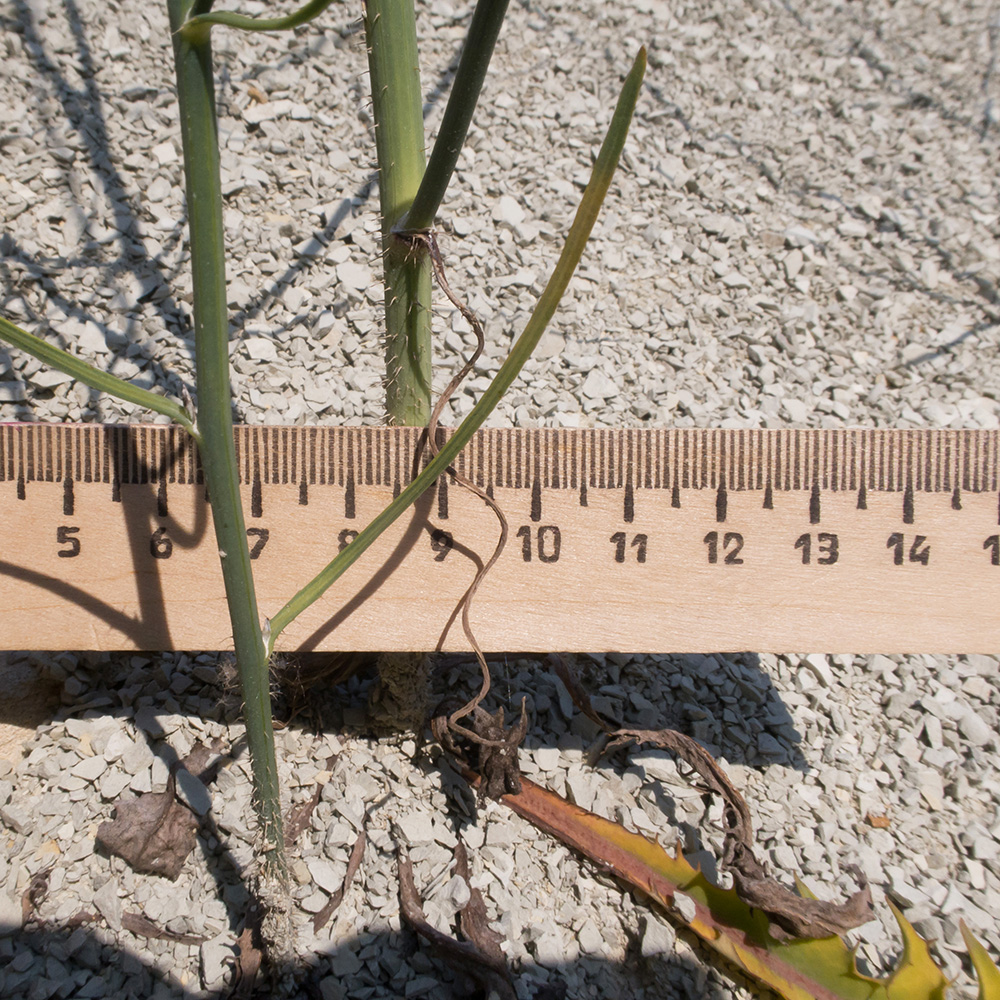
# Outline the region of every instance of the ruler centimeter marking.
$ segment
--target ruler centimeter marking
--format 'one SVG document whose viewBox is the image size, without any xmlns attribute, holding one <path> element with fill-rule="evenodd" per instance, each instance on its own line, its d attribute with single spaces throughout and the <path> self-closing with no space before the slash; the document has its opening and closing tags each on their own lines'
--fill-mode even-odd
<svg viewBox="0 0 1000 1000">
<path fill-rule="evenodd" d="M 684 429 L 488 429 L 477 434 L 455 462 L 456 470 L 499 499 L 511 526 L 507 550 L 478 593 L 472 618 L 485 649 L 561 649 L 665 652 L 689 650 L 996 651 L 1000 634 L 1000 431 L 855 429 Z M 8 648 L 228 648 L 231 638 L 197 451 L 183 429 L 162 425 L 0 424 L 0 622 Z M 412 427 L 236 427 L 237 454 L 262 615 L 274 612 L 410 480 L 423 431 Z M 444 477 L 335 587 L 286 632 L 287 648 L 370 649 L 466 648 L 454 611 L 479 562 L 493 551 L 497 522 L 479 501 Z"/>
</svg>

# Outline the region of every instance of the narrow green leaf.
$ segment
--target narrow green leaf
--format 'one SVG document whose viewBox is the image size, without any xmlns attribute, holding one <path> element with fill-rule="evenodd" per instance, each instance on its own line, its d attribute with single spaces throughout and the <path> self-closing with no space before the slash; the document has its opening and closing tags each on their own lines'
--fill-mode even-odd
<svg viewBox="0 0 1000 1000">
<path fill-rule="evenodd" d="M 509 356 L 480 400 L 458 428 L 414 480 L 333 560 L 309 583 L 298 592 L 270 621 L 269 651 L 285 627 L 324 593 L 363 553 L 448 467 L 473 434 L 482 424 L 520 372 L 547 326 L 580 259 L 608 189 L 625 141 L 645 70 L 647 52 L 642 47 L 624 84 L 610 125 L 559 260 L 524 330 L 513 347 Z"/>
<path fill-rule="evenodd" d="M 276 18 L 257 18 L 226 11 L 206 13 L 190 18 L 180 29 L 181 34 L 188 35 L 195 34 L 201 29 L 217 24 L 249 31 L 272 31 L 292 29 L 315 18 L 331 4 L 334 0 L 311 0 L 290 15 Z"/>
<path fill-rule="evenodd" d="M 420 231 L 431 227 L 453 173 L 466 138 L 508 5 L 509 0 L 478 0 L 471 22 L 449 98 L 427 167 L 414 200 L 401 225 L 401 230 Z"/>
<path fill-rule="evenodd" d="M 165 415 L 188 430 L 196 440 L 200 442 L 200 436 L 192 419 L 182 406 L 170 399 L 154 393 L 101 370 L 77 358 L 68 352 L 20 328 L 0 316 L 0 339 L 20 349 L 40 361 L 99 391 Z"/>
</svg>

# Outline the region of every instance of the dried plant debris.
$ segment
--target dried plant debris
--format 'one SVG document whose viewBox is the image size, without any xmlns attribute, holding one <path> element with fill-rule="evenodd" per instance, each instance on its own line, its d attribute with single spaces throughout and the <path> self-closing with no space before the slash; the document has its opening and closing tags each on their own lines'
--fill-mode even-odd
<svg viewBox="0 0 1000 1000">
<path fill-rule="evenodd" d="M 468 768 L 468 754 L 455 738 L 456 733 L 476 746 L 476 771 L 481 779 L 478 784 L 478 797 L 480 805 L 487 799 L 500 799 L 503 795 L 516 794 L 520 791 L 520 772 L 518 762 L 518 750 L 526 735 L 528 722 L 525 704 L 522 702 L 520 718 L 515 726 L 505 728 L 504 710 L 501 706 L 493 716 L 478 705 L 471 711 L 471 727 L 456 726 L 453 721 L 458 713 L 449 714 L 446 702 L 435 713 L 431 726 L 434 737 L 447 751 Z"/>
<path fill-rule="evenodd" d="M 220 745 L 217 741 L 211 748 L 199 743 L 191 753 L 172 769 L 165 792 L 141 794 L 137 798 L 117 803 L 114 819 L 101 824 L 97 833 L 97 845 L 110 853 L 123 858 L 134 871 L 162 875 L 172 881 L 178 878 L 190 853 L 194 847 L 201 820 L 198 813 L 177 795 L 178 773 L 182 771 L 208 785 L 218 773 L 218 763 L 209 766 L 208 761 L 218 753 Z"/>
<path fill-rule="evenodd" d="M 51 866 L 34 873 L 21 897 L 22 915 L 22 925 L 26 926 L 33 921 L 47 894 L 49 885 L 49 881 L 52 870 Z"/>
<path fill-rule="evenodd" d="M 202 944 L 208 939 L 204 936 L 176 933 L 160 926 L 139 913 L 131 912 L 123 912 L 121 922 L 123 928 L 138 936 L 150 939 L 169 941 L 181 944 L 196 946 Z"/>
<path fill-rule="evenodd" d="M 506 968 L 501 935 L 490 928 L 484 900 L 479 889 L 471 885 L 468 855 L 464 842 L 459 840 L 455 849 L 455 862 L 453 873 L 465 881 L 469 886 L 469 900 L 460 910 L 458 915 L 459 929 L 464 938 L 470 941 L 499 968 Z"/>
<path fill-rule="evenodd" d="M 343 902 L 344 897 L 354 878 L 361 864 L 367 842 L 366 834 L 362 831 L 358 836 L 352 849 L 343 883 L 330 897 L 326 904 L 315 914 L 313 921 L 313 932 L 316 933 L 324 927 Z"/>
<path fill-rule="evenodd" d="M 285 838 L 287 844 L 294 844 L 305 830 L 309 827 L 312 816 L 319 802 L 326 783 L 317 781 L 313 794 L 306 801 L 293 805 L 285 819 Z M 337 754 L 328 758 L 325 765 L 325 769 L 328 774 L 332 772 L 337 760 Z"/>
<path fill-rule="evenodd" d="M 671 729 L 643 730 L 620 728 L 598 713 L 573 671 L 562 657 L 550 656 L 550 662 L 578 708 L 606 732 L 610 739 L 605 748 L 606 753 L 631 743 L 646 744 L 672 753 L 698 775 L 701 791 L 719 796 L 723 800 L 724 844 L 722 866 L 732 874 L 737 894 L 748 904 L 765 912 L 785 933 L 804 938 L 816 938 L 842 934 L 867 922 L 873 917 L 871 893 L 863 873 L 856 867 L 850 868 L 861 888 L 843 904 L 802 897 L 771 878 L 755 854 L 753 827 L 749 807 L 713 756 L 691 737 Z"/>
<path fill-rule="evenodd" d="M 408 925 L 429 943 L 445 962 L 455 970 L 472 978 L 490 996 L 494 995 L 503 1000 L 516 1000 L 517 996 L 497 937 L 489 928 L 486 922 L 484 904 L 476 889 L 470 890 L 470 897 L 459 918 L 462 933 L 468 940 L 458 940 L 438 930 L 427 922 L 414 883 L 412 865 L 404 849 L 397 847 L 397 862 L 400 891 L 401 914 Z M 461 856 L 467 873 L 467 861 L 463 848 Z M 455 868 L 455 874 L 460 874 L 460 861 Z M 473 909 L 467 917 L 466 910 Z"/>
<path fill-rule="evenodd" d="M 230 1000 L 248 1000 L 253 994 L 255 984 L 264 956 L 264 946 L 262 927 L 264 914 L 262 905 L 256 901 L 252 901 L 247 910 L 242 930 L 237 940 L 238 954 L 234 974 L 232 988 L 229 994 Z"/>
</svg>

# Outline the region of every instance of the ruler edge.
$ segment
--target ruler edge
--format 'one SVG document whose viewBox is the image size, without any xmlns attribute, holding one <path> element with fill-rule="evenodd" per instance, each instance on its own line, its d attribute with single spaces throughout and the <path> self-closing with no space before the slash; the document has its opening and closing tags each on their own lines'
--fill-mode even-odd
<svg viewBox="0 0 1000 1000">
<path fill-rule="evenodd" d="M 921 428 L 653 428 L 480 428 L 456 459 L 457 472 L 484 487 L 489 483 L 500 488 L 691 489 L 792 492 L 810 490 L 894 492 L 1000 492 L 1000 431 L 987 429 Z M 0 422 L 0 483 L 96 482 L 130 484 L 203 482 L 195 442 L 180 425 L 147 423 L 124 424 Z M 413 479 L 412 460 L 425 428 L 352 425 L 236 425 L 233 429 L 242 486 L 297 484 L 320 485 L 404 486 Z M 389 468 L 397 470 L 392 480 L 385 476 Z M 488 466 L 500 475 L 485 476 Z M 86 448 L 74 447 L 83 438 Z"/>
</svg>

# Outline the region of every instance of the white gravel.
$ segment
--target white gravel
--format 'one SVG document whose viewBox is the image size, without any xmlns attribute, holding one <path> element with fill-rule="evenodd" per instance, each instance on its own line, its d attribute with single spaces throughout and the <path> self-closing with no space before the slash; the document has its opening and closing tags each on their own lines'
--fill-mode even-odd
<svg viewBox="0 0 1000 1000">
<path fill-rule="evenodd" d="M 650 69 L 624 162 L 580 273 L 539 353 L 493 419 L 501 425 L 998 427 L 998 11 L 988 0 L 816 2 L 637 0 L 616 4 L 513 4 L 473 133 L 441 217 L 441 242 L 451 285 L 485 321 L 490 341 L 482 367 L 451 406 L 457 421 L 498 366 L 553 264 L 623 75 L 640 43 L 649 46 Z M 889 965 L 901 947 L 884 899 L 890 894 L 935 946 L 959 997 L 973 997 L 957 923 L 962 918 L 1000 955 L 1000 830 L 997 657 L 802 655 L 582 657 L 592 688 L 632 726 L 675 724 L 720 753 L 753 809 L 765 855 L 828 897 L 850 888 L 842 867 L 856 860 L 872 881 L 879 918 L 858 931 L 861 959 L 876 971 Z M 222 986 L 231 966 L 252 835 L 245 754 L 224 770 L 211 790 L 214 825 L 174 885 L 94 853 L 94 834 L 120 794 L 164 789 L 170 759 L 215 736 L 238 748 L 241 728 L 214 685 L 214 655 L 110 656 L 55 654 L 26 657 L 63 682 L 63 708 L 0 773 L 0 993 L 7 997 L 198 997 Z M 165 13 L 159 4 L 3 0 L 0 81 L 0 309 L 116 373 L 176 394 L 191 382 L 190 277 L 183 242 L 180 150 Z M 570 997 L 748 997 L 710 959 L 614 884 L 495 804 L 463 818 L 469 799 L 415 740 L 368 739 L 358 727 L 366 691 L 354 681 L 345 707 L 328 704 L 326 737 L 295 727 L 278 736 L 289 801 L 308 799 L 326 757 L 341 754 L 293 865 L 303 938 L 321 997 L 436 997 L 450 976 L 400 925 L 392 837 L 406 838 L 429 920 L 445 928 L 464 895 L 450 868 L 457 829 L 471 850 L 473 874 L 527 998 L 539 982 L 564 980 Z M 381 404 L 377 224 L 364 53 L 354 9 L 333 5 L 318 28 L 266 38 L 216 31 L 237 409 L 247 423 L 378 423 Z M 641 754 L 625 772 L 585 766 L 591 723 L 566 713 L 565 692 L 535 661 L 498 659 L 496 696 L 513 703 L 526 694 L 533 714 L 525 761 L 528 775 L 668 843 L 676 836 L 711 871 L 721 842 L 715 818 L 662 754 Z M 147 417 L 14 353 L 0 352 L 0 419 L 116 420 Z M 442 1 L 420 8 L 429 127 L 433 130 L 470 7 Z M 310 920 L 338 883 L 361 825 L 370 835 L 361 870 L 335 919 L 313 941 Z M 473 335 L 459 313 L 441 302 L 438 383 L 443 387 Z M 19 931 L 20 896 L 35 872 L 51 867 L 44 934 Z M 137 912 L 203 945 L 149 940 L 121 928 L 122 913 Z M 82 908 L 100 918 L 75 930 L 68 923 Z"/>
</svg>

